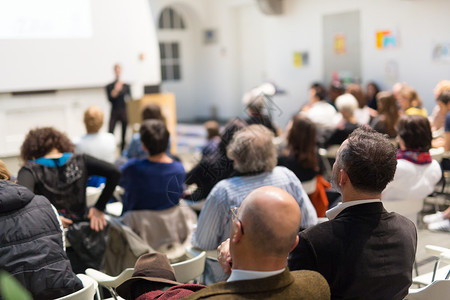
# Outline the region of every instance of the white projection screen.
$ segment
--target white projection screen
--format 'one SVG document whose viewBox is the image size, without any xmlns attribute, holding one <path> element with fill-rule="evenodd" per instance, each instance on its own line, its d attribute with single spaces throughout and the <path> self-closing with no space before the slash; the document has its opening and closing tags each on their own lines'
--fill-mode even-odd
<svg viewBox="0 0 450 300">
<path fill-rule="evenodd" d="M 119 62 L 123 67 L 123 79 L 131 83 L 160 84 L 159 49 L 151 11 L 147 0 L 0 0 L 0 92 L 26 91 L 52 89 L 81 88 L 102 86 L 113 79 L 113 65 Z"/>
</svg>

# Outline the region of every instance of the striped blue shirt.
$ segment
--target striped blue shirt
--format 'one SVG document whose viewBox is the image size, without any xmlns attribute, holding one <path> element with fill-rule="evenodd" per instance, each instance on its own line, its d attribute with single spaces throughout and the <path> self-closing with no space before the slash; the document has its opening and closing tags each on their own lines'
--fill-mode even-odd
<svg viewBox="0 0 450 300">
<path fill-rule="evenodd" d="M 239 176 L 223 180 L 216 184 L 208 196 L 199 218 L 196 230 L 192 238 L 192 244 L 196 247 L 207 250 L 211 250 L 215 249 L 224 241 L 229 238 L 231 226 L 231 214 L 230 209 L 235 206 L 239 206 L 243 200 L 249 193 L 258 188 L 264 186 L 273 186 L 278 187 L 286 191 L 293 196 L 298 203 L 301 210 L 301 228 L 307 228 L 316 224 L 318 220 L 316 212 L 308 196 L 303 189 L 300 181 L 293 172 L 284 167 L 277 166 L 272 171 L 253 176 Z"/>
</svg>

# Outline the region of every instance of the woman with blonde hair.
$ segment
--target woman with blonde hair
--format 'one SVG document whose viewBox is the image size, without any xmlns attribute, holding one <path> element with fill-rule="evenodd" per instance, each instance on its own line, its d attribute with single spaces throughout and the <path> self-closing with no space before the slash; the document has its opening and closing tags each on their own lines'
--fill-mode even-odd
<svg viewBox="0 0 450 300">
<path fill-rule="evenodd" d="M 402 113 L 409 115 L 420 115 L 426 117 L 428 116 L 427 110 L 423 106 L 422 101 L 415 90 L 408 86 L 403 86 L 400 90 L 398 95 L 398 99 L 400 107 Z"/>
</svg>

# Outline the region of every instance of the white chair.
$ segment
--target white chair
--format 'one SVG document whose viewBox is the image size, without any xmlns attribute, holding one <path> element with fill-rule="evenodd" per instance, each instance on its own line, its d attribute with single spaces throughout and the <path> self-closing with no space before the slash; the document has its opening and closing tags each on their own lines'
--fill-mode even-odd
<svg viewBox="0 0 450 300">
<path fill-rule="evenodd" d="M 192 258 L 182 262 L 171 264 L 175 271 L 175 275 L 177 282 L 183 283 L 187 283 L 199 277 L 203 274 L 205 266 L 206 253 L 207 252 L 203 251 L 197 255 Z"/>
<path fill-rule="evenodd" d="M 437 280 L 447 280 L 450 276 L 450 249 L 442 247 L 431 245 L 426 245 L 426 252 L 431 255 L 437 258 L 433 271 L 413 278 L 413 283 L 421 285 L 428 285 Z M 444 267 L 440 268 L 439 267 L 441 263 L 447 264 Z"/>
<path fill-rule="evenodd" d="M 383 203 L 384 208 L 389 212 L 395 212 L 408 218 L 409 219 L 417 226 L 417 217 L 419 212 L 422 211 L 423 207 L 424 199 L 418 199 L 420 200 L 411 201 L 407 200 L 391 201 L 382 201 Z"/>
<path fill-rule="evenodd" d="M 117 276 L 110 276 L 104 273 L 94 269 L 89 268 L 84 272 L 90 277 L 94 280 L 100 285 L 103 286 L 109 290 L 114 299 L 123 299 L 118 296 L 115 289 L 118 286 L 126 280 L 132 277 L 133 272 L 135 268 L 128 268 L 123 271 Z"/>
<path fill-rule="evenodd" d="M 444 299 L 450 295 L 450 280 L 438 280 L 433 282 L 425 287 L 417 289 L 409 289 L 409 292 L 405 299 L 412 300 L 425 300 Z"/>
<path fill-rule="evenodd" d="M 301 182 L 303 188 L 306 193 L 307 194 L 309 195 L 315 192 L 317 185 L 317 177 L 314 177 L 313 179 L 306 181 Z"/>
<path fill-rule="evenodd" d="M 77 276 L 81 281 L 84 287 L 80 290 L 71 294 L 55 299 L 56 300 L 90 300 L 95 298 L 93 297 L 97 295 L 96 299 L 97 298 L 98 300 L 98 286 L 97 282 L 88 276 L 83 274 L 77 274 Z"/>
</svg>

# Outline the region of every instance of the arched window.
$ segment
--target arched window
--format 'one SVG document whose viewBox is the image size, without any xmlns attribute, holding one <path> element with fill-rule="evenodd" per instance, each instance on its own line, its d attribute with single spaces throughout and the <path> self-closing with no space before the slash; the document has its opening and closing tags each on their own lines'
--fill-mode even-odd
<svg viewBox="0 0 450 300">
<path fill-rule="evenodd" d="M 161 13 L 159 19 L 159 29 L 185 29 L 185 25 L 183 19 L 179 13 L 172 8 L 170 7 L 166 7 Z"/>
<path fill-rule="evenodd" d="M 161 75 L 162 81 L 181 80 L 181 70 L 180 43 L 172 40 L 171 42 L 161 41 L 159 45 L 160 47 Z M 167 8 L 163 9 L 159 17 L 159 26 L 158 26 L 160 30 L 185 30 L 185 24 L 183 19 L 177 11 L 170 7 L 165 7 Z"/>
</svg>

